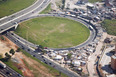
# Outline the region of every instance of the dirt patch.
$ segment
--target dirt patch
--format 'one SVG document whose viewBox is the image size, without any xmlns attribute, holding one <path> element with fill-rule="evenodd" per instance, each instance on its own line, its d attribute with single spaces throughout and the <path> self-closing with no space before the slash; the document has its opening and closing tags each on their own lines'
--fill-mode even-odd
<svg viewBox="0 0 116 77">
<path fill-rule="evenodd" d="M 116 36 L 107 34 L 107 37 L 111 38 L 111 37 L 115 39 L 116 39 Z"/>
<path fill-rule="evenodd" d="M 14 52 L 16 53 L 12 56 L 11 60 L 13 61 L 14 65 L 15 66 L 22 71 L 22 72 L 24 76 L 25 77 L 53 77 L 53 76 L 50 72 L 50 70 L 46 67 L 44 66 L 40 63 L 34 60 L 29 57 L 28 57 L 23 54 L 21 53 L 23 52 Z M 4 36 L 3 36 L 5 40 L 0 40 L 0 55 L 3 55 L 4 58 L 6 56 L 4 55 L 7 51 L 9 54 L 9 52 L 11 48 L 15 50 L 18 48 L 16 45 Z"/>
<path fill-rule="evenodd" d="M 52 75 L 50 74 L 48 69 L 41 64 L 34 60 L 26 56 L 20 52 L 21 53 L 17 53 L 12 57 L 18 60 L 19 62 L 20 60 L 19 66 L 20 66 L 22 71 L 24 75 L 24 76 L 29 77 L 34 77 L 34 73 L 36 75 L 38 75 L 38 77 L 52 77 Z"/>
<path fill-rule="evenodd" d="M 0 40 L 0 54 L 4 57 L 5 57 L 5 53 L 8 52 L 8 54 L 11 48 L 15 50 L 17 49 L 17 46 L 12 42 L 4 36 L 2 37 L 6 40 Z M 1 36 L 0 35 L 0 37 L 1 37 Z"/>
</svg>

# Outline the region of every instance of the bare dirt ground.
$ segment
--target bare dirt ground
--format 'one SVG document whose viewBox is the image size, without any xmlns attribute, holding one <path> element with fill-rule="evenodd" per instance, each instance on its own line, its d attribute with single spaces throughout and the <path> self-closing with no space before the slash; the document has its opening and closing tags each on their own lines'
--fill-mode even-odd
<svg viewBox="0 0 116 77">
<path fill-rule="evenodd" d="M 49 69 L 38 62 L 34 60 L 29 57 L 25 56 L 22 52 L 14 52 L 16 53 L 12 56 L 11 60 L 12 60 L 14 65 L 20 70 L 21 70 L 24 76 L 25 77 L 53 77 L 53 74 L 52 76 Z M 15 50 L 17 50 L 18 47 L 12 42 L 4 36 L 2 36 L 6 39 L 5 40 L 1 40 L 1 36 L 0 39 L 0 56 L 1 54 L 4 58 L 5 57 L 5 53 L 8 52 L 8 54 L 11 48 Z"/>
<path fill-rule="evenodd" d="M 4 58 L 5 57 L 5 53 L 8 52 L 8 54 L 11 48 L 15 50 L 17 49 L 17 46 L 4 36 L 2 36 L 6 39 L 4 40 L 0 40 L 0 56 L 1 54 Z"/>
<path fill-rule="evenodd" d="M 19 62 L 20 60 L 19 65 L 20 67 L 24 75 L 24 76 L 29 77 L 36 77 L 34 76 L 38 77 L 52 77 L 52 75 L 48 72 L 49 70 L 41 64 L 34 60 L 26 56 L 20 52 L 17 53 L 12 57 L 18 60 Z M 37 75 L 38 75 L 39 76 L 37 76 Z"/>
</svg>

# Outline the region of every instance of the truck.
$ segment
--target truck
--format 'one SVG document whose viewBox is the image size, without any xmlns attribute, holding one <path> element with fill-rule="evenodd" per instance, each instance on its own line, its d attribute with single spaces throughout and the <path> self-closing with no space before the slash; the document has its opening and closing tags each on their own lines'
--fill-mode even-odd
<svg viewBox="0 0 116 77">
<path fill-rule="evenodd" d="M 1 60 L 0 63 L 0 67 L 5 68 L 6 68 L 6 64 L 4 64 Z"/>
</svg>

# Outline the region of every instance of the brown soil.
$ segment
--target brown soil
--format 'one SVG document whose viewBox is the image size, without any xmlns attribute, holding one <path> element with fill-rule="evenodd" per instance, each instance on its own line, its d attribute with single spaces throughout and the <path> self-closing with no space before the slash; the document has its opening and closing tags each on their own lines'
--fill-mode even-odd
<svg viewBox="0 0 116 77">
<path fill-rule="evenodd" d="M 6 39 L 5 40 L 1 40 L 0 38 L 0 56 L 1 54 L 4 58 L 5 57 L 5 53 L 8 52 L 8 54 L 11 48 L 15 50 L 17 49 L 17 46 L 12 42 L 4 36 L 2 36 Z"/>
<path fill-rule="evenodd" d="M 15 59 L 17 63 L 15 64 L 14 64 L 17 68 L 21 70 L 24 76 L 25 77 L 53 77 L 53 76 L 50 72 L 50 70 L 38 62 L 34 60 L 29 57 L 28 57 L 23 54 L 21 53 L 23 52 L 15 52 L 15 53 L 12 57 L 12 61 Z M 4 40 L 0 40 L 0 56 L 2 54 L 4 58 L 6 56 L 4 55 L 7 51 L 9 54 L 9 52 L 11 48 L 15 50 L 18 48 L 16 45 L 4 36 L 2 36 L 6 39 Z"/>
<path fill-rule="evenodd" d="M 52 77 L 52 75 L 50 74 L 48 69 L 41 64 L 34 60 L 26 56 L 20 52 L 19 52 L 14 55 L 16 56 L 12 56 L 19 61 L 20 61 L 20 64 L 19 65 L 24 75 L 24 76 L 29 77 L 34 77 L 34 74 L 39 75 L 41 75 L 37 77 Z M 30 66 L 31 69 L 29 69 Z M 26 65 L 25 63 L 26 61 Z M 25 61 L 25 62 L 24 63 L 24 61 Z"/>
</svg>

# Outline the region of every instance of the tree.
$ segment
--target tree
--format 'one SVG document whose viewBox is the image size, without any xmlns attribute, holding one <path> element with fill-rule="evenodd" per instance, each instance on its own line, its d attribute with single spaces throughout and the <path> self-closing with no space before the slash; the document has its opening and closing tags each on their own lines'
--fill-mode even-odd
<svg viewBox="0 0 116 77">
<path fill-rule="evenodd" d="M 7 59 L 10 59 L 11 57 L 6 51 L 5 55 Z"/>
<path fill-rule="evenodd" d="M 65 0 L 62 0 L 62 5 L 61 9 L 63 10 L 65 6 Z"/>
<path fill-rule="evenodd" d="M 73 53 L 68 53 L 67 57 L 69 58 L 67 59 L 70 59 L 72 54 Z"/>
<path fill-rule="evenodd" d="M 44 47 L 41 45 L 40 44 L 38 48 L 42 51 L 43 51 Z"/>
<path fill-rule="evenodd" d="M 20 52 L 22 50 L 19 48 L 15 51 Z"/>
<path fill-rule="evenodd" d="M 39 45 L 39 48 L 43 49 L 44 47 L 41 45 Z"/>
<path fill-rule="evenodd" d="M 6 39 L 2 36 L 1 35 L 1 40 L 5 40 Z"/>
<path fill-rule="evenodd" d="M 14 49 L 12 49 L 8 52 L 11 53 L 13 56 L 15 53 Z"/>
</svg>

